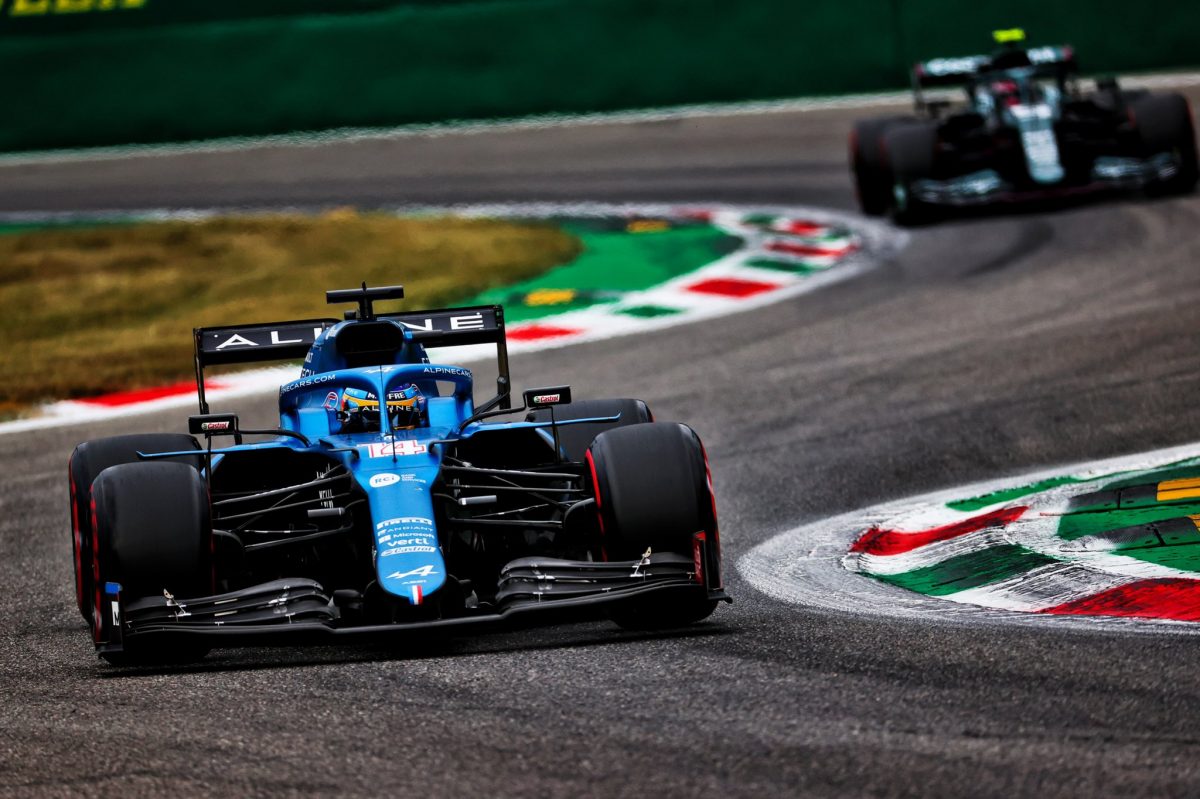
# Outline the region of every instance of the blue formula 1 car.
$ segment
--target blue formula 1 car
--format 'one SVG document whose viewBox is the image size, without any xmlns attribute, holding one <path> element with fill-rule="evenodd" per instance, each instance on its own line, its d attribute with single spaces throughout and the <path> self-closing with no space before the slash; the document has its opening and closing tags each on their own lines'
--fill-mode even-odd
<svg viewBox="0 0 1200 799">
<path fill-rule="evenodd" d="M 1192 192 L 1200 176 L 1193 122 L 1186 98 L 1177 94 L 1120 89 L 1115 78 L 1097 80 L 1094 92 L 1084 92 L 1078 84 L 1075 52 L 1069 47 L 1023 47 L 1024 33 L 1018 29 L 995 32 L 1001 47 L 991 55 L 933 59 L 916 65 L 912 73 L 916 115 L 879 117 L 857 121 L 850 138 L 850 162 L 860 206 L 869 215 L 890 214 L 900 225 L 928 221 L 938 209 L 1064 196 L 1104 190 L 1141 189 L 1152 195 Z M 965 104 L 927 100 L 925 89 L 956 85 L 965 87 Z"/>
<path fill-rule="evenodd" d="M 328 303 L 358 303 L 341 321 L 322 319 L 195 330 L 195 357 L 200 414 L 189 418 L 190 434 L 139 434 L 89 441 L 76 447 L 69 464 L 77 599 L 101 657 L 117 664 L 195 660 L 216 646 L 307 643 L 388 636 L 406 631 L 500 625 L 540 614 L 553 620 L 606 616 L 627 628 L 673 627 L 705 619 L 723 599 L 718 526 L 707 460 L 698 436 L 686 425 L 654 421 L 645 403 L 632 399 L 573 401 L 567 385 L 526 391 L 522 407 L 512 406 L 502 308 L 493 306 L 375 314 L 375 302 L 403 298 L 402 287 L 327 291 Z M 211 413 L 204 392 L 204 369 L 209 365 L 305 359 L 299 378 L 280 387 L 278 429 L 244 430 L 235 414 Z M 459 366 L 430 363 L 425 347 L 494 343 L 498 362 L 498 392 L 491 400 L 474 407 L 472 372 Z"/>
</svg>

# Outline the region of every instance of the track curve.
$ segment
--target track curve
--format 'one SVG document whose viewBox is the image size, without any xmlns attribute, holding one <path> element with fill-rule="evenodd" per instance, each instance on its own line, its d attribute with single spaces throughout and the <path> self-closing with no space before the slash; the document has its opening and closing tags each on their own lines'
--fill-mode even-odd
<svg viewBox="0 0 1200 799">
<path fill-rule="evenodd" d="M 713 462 L 733 604 L 702 626 L 667 637 L 642 637 L 593 624 L 387 649 L 229 650 L 192 669 L 117 673 L 95 661 L 74 609 L 67 542 L 66 457 L 77 440 L 134 429 L 178 430 L 181 413 L 17 434 L 3 440 L 0 497 L 0 674 L 7 689 L 0 715 L 0 793 L 17 796 L 110 793 L 377 795 L 382 792 L 696 795 L 1194 795 L 1200 784 L 1196 636 L 1123 635 L 1119 630 L 947 624 L 932 618 L 880 619 L 784 604 L 753 590 L 731 567 L 749 549 L 797 523 L 950 486 L 1058 464 L 1186 443 L 1198 436 L 1200 290 L 1194 258 L 1200 199 L 1090 203 L 1045 214 L 977 217 L 916 231 L 907 250 L 871 275 L 718 323 L 666 330 L 635 348 L 620 339 L 513 358 L 519 387 L 569 381 L 579 396 L 632 393 L 646 397 L 660 418 L 688 420 L 704 437 Z M 856 113 L 845 110 L 510 132 L 75 163 L 0 166 L 0 211 L 34 211 L 241 205 L 380 204 L 569 200 L 715 201 L 853 207 L 844 161 L 844 134 Z M 271 398 L 243 405 L 249 418 L 269 418 Z"/>
</svg>

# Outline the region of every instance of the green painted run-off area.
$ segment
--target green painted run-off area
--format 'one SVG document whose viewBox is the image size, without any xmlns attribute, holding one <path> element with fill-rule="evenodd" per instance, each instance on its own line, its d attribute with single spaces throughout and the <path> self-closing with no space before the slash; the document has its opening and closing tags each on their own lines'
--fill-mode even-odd
<svg viewBox="0 0 1200 799">
<path fill-rule="evenodd" d="M 655 221 L 644 232 L 630 232 L 628 221 L 619 217 L 591 220 L 577 219 L 559 220 L 564 230 L 579 237 L 584 250 L 573 262 L 552 269 L 533 279 L 482 293 L 468 300 L 465 304 L 503 304 L 508 323 L 535 320 L 591 306 L 617 303 L 628 293 L 648 289 L 707 265 L 740 246 L 741 240 L 704 223 L 686 223 Z M 673 313 L 672 309 L 647 306 L 636 306 L 622 310 L 635 316 L 655 316 Z"/>
</svg>

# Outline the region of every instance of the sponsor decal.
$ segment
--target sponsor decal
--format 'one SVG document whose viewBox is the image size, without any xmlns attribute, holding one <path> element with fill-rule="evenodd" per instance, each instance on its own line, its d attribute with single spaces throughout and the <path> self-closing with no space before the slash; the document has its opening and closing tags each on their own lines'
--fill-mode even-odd
<svg viewBox="0 0 1200 799">
<path fill-rule="evenodd" d="M 323 407 L 328 410 L 334 410 L 337 406 L 339 398 L 337 393 L 331 390 L 326 397 Z"/>
<path fill-rule="evenodd" d="M 234 334 L 221 344 L 216 347 L 217 350 L 221 350 L 227 347 L 242 346 L 249 346 L 253 347 L 258 345 L 254 342 L 238 334 Z"/>
<path fill-rule="evenodd" d="M 969 56 L 971 57 L 945 58 L 935 58 L 925 63 L 924 68 L 927 74 L 934 76 L 942 76 L 963 73 L 971 73 L 975 71 L 983 59 L 979 57 Z"/>
<path fill-rule="evenodd" d="M 397 517 L 378 523 L 375 530 L 382 530 L 389 527 L 404 525 L 415 525 L 432 527 L 433 523 L 431 519 L 420 517 Z"/>
<path fill-rule="evenodd" d="M 386 557 L 400 554 L 419 553 L 431 553 L 437 551 L 435 547 L 424 545 L 413 545 L 409 546 L 399 546 L 390 548 L 381 552 L 380 557 Z"/>
<path fill-rule="evenodd" d="M 138 10 L 145 7 L 149 0 L 53 0 L 13 0 L 8 12 L 12 17 L 37 16 L 52 14 L 71 14 L 87 12 L 122 10 Z"/>
<path fill-rule="evenodd" d="M 471 372 L 465 368 L 436 366 L 424 367 L 423 373 L 436 375 L 440 374 L 457 376 L 462 377 L 471 377 Z"/>
<path fill-rule="evenodd" d="M 281 386 L 280 393 L 285 394 L 290 392 L 331 382 L 336 378 L 331 374 L 320 374 L 309 377 L 303 378 Z"/>
<path fill-rule="evenodd" d="M 556 393 L 552 394 L 537 395 L 533 397 L 534 404 L 552 404 L 560 402 L 561 395 Z"/>
<path fill-rule="evenodd" d="M 400 477 L 403 482 L 407 482 L 423 484 L 427 484 L 427 480 L 419 477 L 414 473 L 405 473 L 400 475 Z"/>
<path fill-rule="evenodd" d="M 203 422 L 200 426 L 202 432 L 219 431 L 229 430 L 233 424 L 230 421 L 226 420 L 222 421 Z"/>
<path fill-rule="evenodd" d="M 424 546 L 433 547 L 435 543 L 433 536 L 399 533 L 388 533 L 377 536 L 380 546 L 392 547 L 397 546 Z"/>
<path fill-rule="evenodd" d="M 387 579 L 401 580 L 416 576 L 423 577 L 429 577 L 438 574 L 436 567 L 432 564 L 428 564 L 406 572 L 402 573 L 398 571 L 388 575 Z M 423 580 L 410 580 L 411 583 L 421 583 L 426 582 Z"/>
<path fill-rule="evenodd" d="M 428 317 L 421 319 L 410 318 L 396 320 L 402 325 L 411 330 L 425 332 L 446 331 L 444 322 L 448 321 L 449 331 L 472 330 L 482 330 L 487 329 L 481 311 L 469 314 L 461 314 L 442 317 L 443 325 L 439 327 L 435 323 L 434 318 Z"/>
<path fill-rule="evenodd" d="M 401 479 L 399 475 L 392 473 L 381 473 L 371 477 L 369 481 L 369 485 L 374 488 L 379 488 L 391 485 L 400 482 Z"/>
<path fill-rule="evenodd" d="M 360 445 L 359 449 L 366 449 L 368 458 L 381 458 L 386 457 L 419 455 L 427 452 L 427 447 L 419 442 L 409 439 L 405 439 L 391 443 L 383 442 L 366 445 Z"/>
</svg>

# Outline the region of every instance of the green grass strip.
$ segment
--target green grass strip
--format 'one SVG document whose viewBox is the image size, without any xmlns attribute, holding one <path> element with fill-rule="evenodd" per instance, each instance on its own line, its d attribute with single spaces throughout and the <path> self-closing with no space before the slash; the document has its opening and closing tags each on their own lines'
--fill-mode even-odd
<svg viewBox="0 0 1200 799">
<path fill-rule="evenodd" d="M 909 590 L 932 596 L 943 596 L 1001 581 L 1055 561 L 1051 558 L 1018 545 L 1013 544 L 998 546 L 954 557 L 930 566 L 895 575 L 873 575 L 878 579 Z"/>
</svg>

